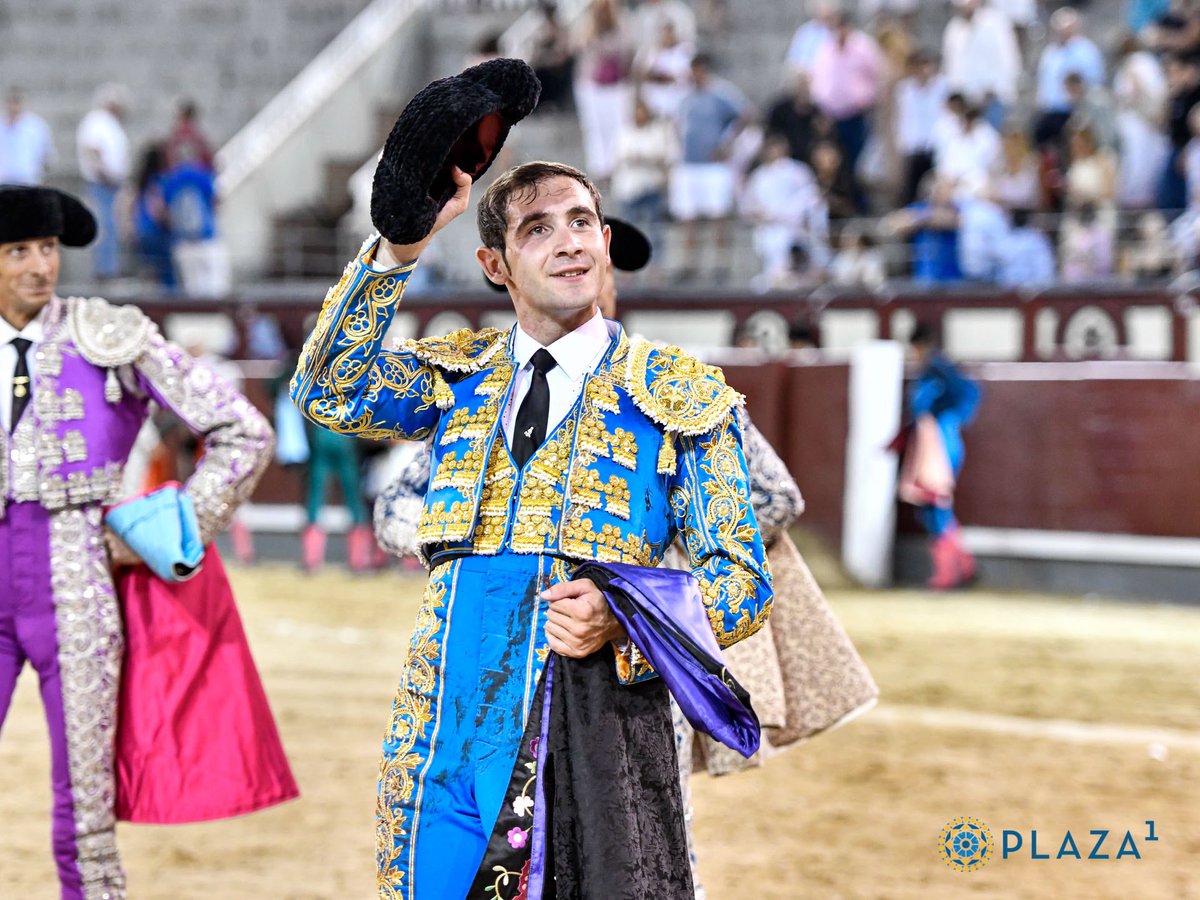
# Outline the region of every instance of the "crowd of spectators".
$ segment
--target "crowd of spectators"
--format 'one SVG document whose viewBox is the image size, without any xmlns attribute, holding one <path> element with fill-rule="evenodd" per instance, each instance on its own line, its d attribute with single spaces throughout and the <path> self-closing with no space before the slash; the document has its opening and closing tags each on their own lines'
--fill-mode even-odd
<svg viewBox="0 0 1200 900">
<path fill-rule="evenodd" d="M 917 5 L 898 0 L 839 5 L 828 0 L 808 0 L 783 61 L 779 93 L 758 109 L 723 75 L 708 4 L 703 15 L 683 0 L 596 0 L 576 31 L 563 27 L 549 3 L 534 65 L 551 74 L 551 108 L 575 108 L 583 131 L 586 168 L 612 197 L 615 211 L 643 224 L 660 244 L 666 222 L 677 223 L 684 261 L 673 277 L 723 281 L 732 227 L 749 228 L 759 263 L 758 290 L 825 283 L 878 287 L 886 277 L 945 283 L 967 280 L 1004 284 L 1082 283 L 1123 275 L 1133 279 L 1159 279 L 1193 267 L 1200 252 L 1200 101 L 1200 1 L 1131 0 L 1125 4 L 1127 30 L 1116 37 L 1092 32 L 1082 11 L 1025 0 L 951 0 L 939 47 L 920 46 L 913 27 Z"/>
<path fill-rule="evenodd" d="M 91 251 L 93 277 L 101 282 L 131 275 L 147 275 L 168 293 L 181 289 L 192 296 L 217 296 L 228 292 L 230 285 L 228 258 L 217 240 L 216 195 L 213 151 L 198 122 L 198 109 L 193 101 L 182 99 L 165 137 L 151 141 L 136 155 L 124 125 L 132 97 L 125 86 L 109 82 L 96 88 L 91 108 L 82 116 L 75 133 L 76 162 L 89 204 L 96 215 L 100 230 Z M 22 89 L 11 87 L 4 116 L 0 116 L 0 183 L 41 184 L 58 158 L 49 127 L 43 119 L 28 108 Z"/>
</svg>

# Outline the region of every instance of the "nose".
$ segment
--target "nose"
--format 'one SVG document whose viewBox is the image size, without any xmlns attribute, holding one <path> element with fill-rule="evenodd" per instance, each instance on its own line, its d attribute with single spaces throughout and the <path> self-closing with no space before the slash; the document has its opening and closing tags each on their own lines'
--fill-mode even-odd
<svg viewBox="0 0 1200 900">
<path fill-rule="evenodd" d="M 574 255 L 582 251 L 583 245 L 579 234 L 573 229 L 569 227 L 561 230 L 557 249 L 556 253 L 560 255 Z"/>
<path fill-rule="evenodd" d="M 38 252 L 33 255 L 33 263 L 32 268 L 34 273 L 43 276 L 49 276 L 53 269 L 51 254 Z"/>
</svg>

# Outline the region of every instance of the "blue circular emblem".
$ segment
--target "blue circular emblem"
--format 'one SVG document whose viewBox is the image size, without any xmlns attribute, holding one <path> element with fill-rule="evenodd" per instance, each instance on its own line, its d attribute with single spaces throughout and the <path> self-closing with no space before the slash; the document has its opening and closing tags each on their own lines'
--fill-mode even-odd
<svg viewBox="0 0 1200 900">
<path fill-rule="evenodd" d="M 960 872 L 970 872 L 979 870 L 989 861 L 993 853 L 994 843 L 992 833 L 983 822 L 972 817 L 959 817 L 948 823 L 942 830 L 938 839 L 938 855 L 945 861 L 946 865 Z"/>
</svg>

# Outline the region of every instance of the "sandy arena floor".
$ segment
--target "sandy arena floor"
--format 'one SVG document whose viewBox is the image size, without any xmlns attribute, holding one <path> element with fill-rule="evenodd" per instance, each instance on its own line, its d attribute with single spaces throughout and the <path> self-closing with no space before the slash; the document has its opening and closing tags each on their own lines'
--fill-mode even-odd
<svg viewBox="0 0 1200 900">
<path fill-rule="evenodd" d="M 704 881 L 712 900 L 772 898 L 1200 898 L 1200 610 L 979 592 L 946 598 L 911 592 L 872 593 L 838 588 L 830 598 L 875 673 L 884 694 L 877 711 L 747 774 L 695 781 L 696 822 Z M 308 579 L 288 568 L 264 567 L 233 572 L 246 626 L 304 796 L 296 803 L 234 821 L 185 827 L 123 826 L 119 829 L 133 900 L 373 897 L 373 801 L 377 751 L 423 579 L 396 574 L 351 578 L 335 570 Z M 26 669 L 0 743 L 0 897 L 37 900 L 58 897 L 49 857 L 48 754 L 35 679 Z M 981 819 L 999 842 L 1004 828 L 1023 833 L 1023 850 L 974 874 L 955 873 L 937 857 L 936 842 L 943 825 L 962 815 Z M 1115 856 L 1128 829 L 1142 858 L 1054 859 L 1068 829 L 1086 858 L 1099 828 L 1111 832 L 1100 852 Z M 1049 860 L 1031 860 L 1028 853 L 1032 829 Z M 1146 820 L 1154 820 L 1158 841 L 1146 842 Z"/>
</svg>

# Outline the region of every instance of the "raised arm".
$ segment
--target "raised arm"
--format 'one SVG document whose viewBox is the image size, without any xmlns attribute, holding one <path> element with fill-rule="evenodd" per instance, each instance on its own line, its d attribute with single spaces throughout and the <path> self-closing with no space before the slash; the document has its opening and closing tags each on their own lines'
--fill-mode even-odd
<svg viewBox="0 0 1200 900">
<path fill-rule="evenodd" d="M 304 416 L 317 425 L 338 432 L 376 439 L 424 438 L 435 425 L 439 414 L 434 401 L 436 375 L 433 369 L 410 353 L 384 350 L 382 344 L 415 263 L 379 270 L 373 267 L 375 246 L 371 241 L 347 268 L 341 280 L 329 291 L 314 330 L 305 342 L 290 388 L 292 398 Z"/>
<path fill-rule="evenodd" d="M 400 438 L 423 439 L 439 419 L 434 397 L 449 394 L 436 371 L 409 352 L 384 351 L 382 345 L 408 278 L 433 236 L 467 208 L 471 179 L 455 167 L 452 175 L 458 191 L 439 213 L 430 232 L 416 244 L 398 245 L 381 238 L 368 240 L 325 299 L 316 327 L 305 343 L 291 386 L 291 396 L 303 415 L 315 424 L 339 432 L 377 439 Z"/>
</svg>

